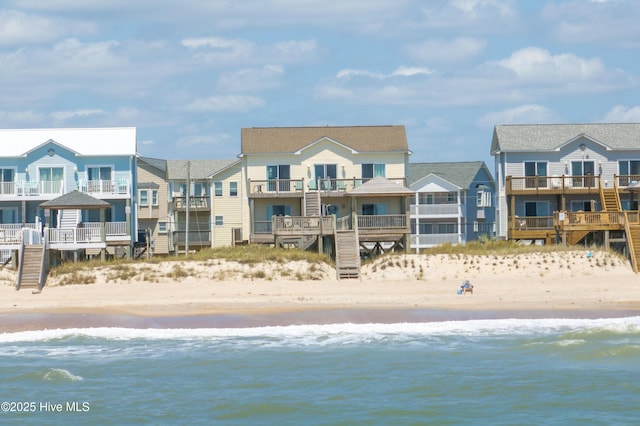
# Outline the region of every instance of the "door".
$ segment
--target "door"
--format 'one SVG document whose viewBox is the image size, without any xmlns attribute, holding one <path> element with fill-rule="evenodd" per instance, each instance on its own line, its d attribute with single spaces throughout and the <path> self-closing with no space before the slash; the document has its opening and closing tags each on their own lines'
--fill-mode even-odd
<svg viewBox="0 0 640 426">
<path fill-rule="evenodd" d="M 53 194 L 62 193 L 63 183 L 63 179 L 64 171 L 62 167 L 40 167 L 39 170 L 39 177 L 40 189 L 42 193 L 49 194 Z"/>
</svg>

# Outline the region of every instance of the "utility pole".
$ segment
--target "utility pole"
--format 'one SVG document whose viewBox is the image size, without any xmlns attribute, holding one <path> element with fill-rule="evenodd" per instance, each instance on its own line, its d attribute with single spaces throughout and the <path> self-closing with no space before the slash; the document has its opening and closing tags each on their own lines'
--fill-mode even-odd
<svg viewBox="0 0 640 426">
<path fill-rule="evenodd" d="M 185 211 L 186 215 L 185 226 L 185 256 L 187 256 L 189 252 L 189 228 L 190 206 L 190 188 L 191 184 L 190 173 L 190 161 L 187 161 L 187 174 L 186 197 L 186 206 Z"/>
</svg>

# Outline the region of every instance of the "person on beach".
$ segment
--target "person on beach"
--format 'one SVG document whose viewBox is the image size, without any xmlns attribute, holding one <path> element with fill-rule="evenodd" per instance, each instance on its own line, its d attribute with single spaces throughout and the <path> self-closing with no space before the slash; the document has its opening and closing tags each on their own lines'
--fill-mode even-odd
<svg viewBox="0 0 640 426">
<path fill-rule="evenodd" d="M 473 293 L 473 286 L 470 282 L 469 280 L 466 280 L 462 283 L 461 288 L 461 293 L 463 294 L 469 292 L 469 293 Z"/>
</svg>

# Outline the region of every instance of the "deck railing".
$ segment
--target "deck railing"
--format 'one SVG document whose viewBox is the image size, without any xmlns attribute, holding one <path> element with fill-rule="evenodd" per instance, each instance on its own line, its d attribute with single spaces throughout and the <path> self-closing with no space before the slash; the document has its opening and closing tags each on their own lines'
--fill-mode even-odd
<svg viewBox="0 0 640 426">
<path fill-rule="evenodd" d="M 257 180 L 249 180 L 248 185 L 249 193 L 253 194 L 270 193 L 268 194 L 287 193 L 293 193 L 315 191 L 333 191 L 348 192 L 360 186 L 370 180 L 370 178 L 351 178 L 347 179 L 329 178 L 319 178 L 310 180 L 300 179 L 279 179 Z M 402 186 L 406 185 L 406 178 L 386 178 Z"/>
<path fill-rule="evenodd" d="M 586 190 L 599 190 L 601 183 L 601 177 L 592 175 L 578 176 L 566 176 L 529 176 L 523 177 L 511 176 L 507 176 L 506 183 L 506 187 L 507 193 L 517 191 L 528 192 L 526 191 L 537 192 L 543 191 L 550 192 L 582 192 Z"/>
<path fill-rule="evenodd" d="M 406 215 L 402 214 L 396 215 L 357 215 L 358 223 L 358 229 L 403 229 L 407 228 L 407 224 Z"/>
</svg>

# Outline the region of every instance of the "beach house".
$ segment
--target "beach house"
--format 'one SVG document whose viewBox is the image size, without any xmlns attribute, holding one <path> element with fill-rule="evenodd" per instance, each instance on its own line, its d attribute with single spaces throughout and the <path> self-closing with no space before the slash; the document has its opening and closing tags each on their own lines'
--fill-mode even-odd
<svg viewBox="0 0 640 426">
<path fill-rule="evenodd" d="M 243 128 L 241 136 L 241 159 L 247 187 L 249 218 L 249 242 L 275 244 L 279 246 L 294 246 L 305 249 L 314 248 L 335 255 L 339 276 L 358 276 L 360 253 L 375 252 L 398 248 L 409 249 L 409 200 L 414 192 L 406 186 L 409 152 L 404 126 L 384 126 L 342 126 L 266 128 Z"/>
<path fill-rule="evenodd" d="M 21 265 L 16 256 L 24 256 L 23 244 L 34 245 L 40 251 L 38 264 L 44 262 L 44 253 L 48 253 L 53 261 L 71 256 L 76 259 L 97 254 L 123 256 L 130 255 L 136 223 L 134 200 L 136 180 L 136 128 L 57 128 L 53 129 L 36 129 L 0 130 L 0 142 L 3 148 L 0 157 L 0 248 L 4 262 L 14 261 Z"/>
<path fill-rule="evenodd" d="M 454 244 L 464 244 L 468 241 L 477 240 L 482 237 L 495 238 L 495 201 L 496 189 L 495 182 L 485 163 L 481 161 L 463 162 L 409 163 L 409 188 L 416 192 L 411 198 L 410 207 L 411 231 L 411 248 L 417 252 L 423 249 L 447 243 Z"/>
<path fill-rule="evenodd" d="M 135 247 L 134 257 L 170 254 L 169 209 L 168 197 L 169 193 L 169 186 L 167 178 L 167 160 L 139 156 L 137 160 L 137 193 L 138 243 Z"/>
<path fill-rule="evenodd" d="M 168 201 L 169 206 L 168 213 L 169 251 L 173 253 L 187 252 L 216 245 L 212 233 L 215 222 L 213 203 L 221 202 L 223 193 L 216 183 L 212 189 L 212 177 L 217 173 L 228 168 L 232 164 L 237 163 L 238 159 L 226 160 L 212 160 L 199 159 L 195 160 L 167 160 L 167 175 L 169 196 Z"/>
<path fill-rule="evenodd" d="M 494 128 L 491 151 L 495 159 L 495 168 L 498 191 L 497 211 L 498 237 L 541 244 L 562 242 L 568 244 L 589 243 L 627 247 L 637 271 L 636 253 L 640 255 L 640 248 L 635 247 L 640 241 L 640 226 L 638 222 L 638 182 L 640 178 L 640 123 L 602 123 L 601 124 L 499 125 Z"/>
</svg>

